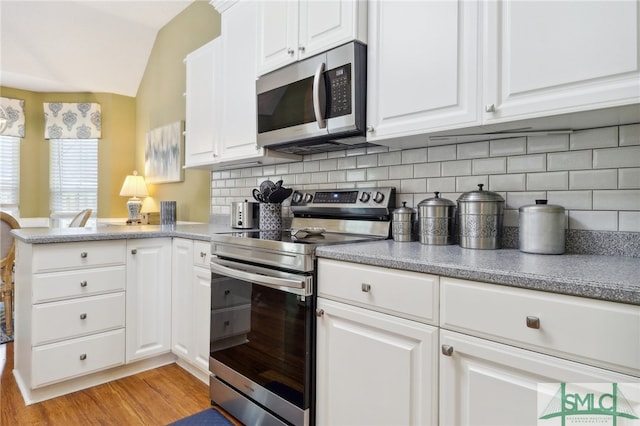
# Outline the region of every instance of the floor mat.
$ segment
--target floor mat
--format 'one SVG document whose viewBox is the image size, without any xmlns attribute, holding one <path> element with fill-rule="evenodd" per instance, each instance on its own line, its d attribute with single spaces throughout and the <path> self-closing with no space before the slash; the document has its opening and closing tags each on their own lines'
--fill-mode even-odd
<svg viewBox="0 0 640 426">
<path fill-rule="evenodd" d="M 218 411 L 216 409 L 210 408 L 172 423 L 168 426 L 233 426 L 233 423 L 231 422 Z"/>
</svg>

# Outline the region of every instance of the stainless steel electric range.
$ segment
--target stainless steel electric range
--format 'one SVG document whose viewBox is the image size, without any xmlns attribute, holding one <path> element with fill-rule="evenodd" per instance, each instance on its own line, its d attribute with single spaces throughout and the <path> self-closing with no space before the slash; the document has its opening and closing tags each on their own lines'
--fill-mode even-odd
<svg viewBox="0 0 640 426">
<path fill-rule="evenodd" d="M 350 189 L 293 192 L 291 206 L 292 216 L 291 229 L 275 232 L 258 230 L 216 234 L 212 235 L 211 343 L 210 348 L 210 393 L 212 402 L 221 406 L 246 425 L 314 425 L 315 322 L 316 248 L 321 245 L 353 243 L 388 238 L 390 234 L 392 210 L 395 206 L 395 188 L 356 188 Z"/>
</svg>

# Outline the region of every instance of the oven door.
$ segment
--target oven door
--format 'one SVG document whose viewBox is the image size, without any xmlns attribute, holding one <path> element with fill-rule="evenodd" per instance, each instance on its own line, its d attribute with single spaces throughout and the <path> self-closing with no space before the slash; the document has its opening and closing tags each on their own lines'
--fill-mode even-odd
<svg viewBox="0 0 640 426">
<path fill-rule="evenodd" d="M 311 397 L 313 318 L 313 277 L 309 275 L 300 275 L 223 259 L 213 256 L 211 262 L 212 276 L 210 369 L 217 379 L 263 408 L 294 425 L 308 424 Z M 226 407 L 224 394 L 217 400 L 212 386 L 212 400 L 228 409 L 243 422 L 250 422 L 249 411 L 256 411 L 249 401 L 230 401 Z M 237 410 L 243 405 L 248 407 Z"/>
</svg>

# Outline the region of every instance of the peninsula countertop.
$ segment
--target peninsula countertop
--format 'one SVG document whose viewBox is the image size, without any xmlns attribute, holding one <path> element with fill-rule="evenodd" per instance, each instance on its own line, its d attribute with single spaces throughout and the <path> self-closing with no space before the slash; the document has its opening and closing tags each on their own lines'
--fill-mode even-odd
<svg viewBox="0 0 640 426">
<path fill-rule="evenodd" d="M 631 304 L 640 305 L 640 259 L 631 257 L 569 254 L 559 255 L 544 255 L 524 253 L 516 249 L 484 250 L 465 249 L 455 245 L 446 246 L 424 245 L 417 242 L 395 242 L 391 240 L 319 247 L 316 251 L 318 257 L 389 268 L 433 274 L 442 276 L 493 283 L 523 288 L 592 298 Z"/>
</svg>

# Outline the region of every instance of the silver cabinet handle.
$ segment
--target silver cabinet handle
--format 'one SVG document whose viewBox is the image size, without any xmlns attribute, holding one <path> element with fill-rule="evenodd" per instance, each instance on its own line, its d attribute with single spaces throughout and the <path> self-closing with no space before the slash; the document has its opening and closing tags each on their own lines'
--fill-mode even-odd
<svg viewBox="0 0 640 426">
<path fill-rule="evenodd" d="M 205 258 L 207 256 L 206 252 L 200 252 L 200 256 L 201 258 Z"/>
<path fill-rule="evenodd" d="M 86 352 L 85 354 L 81 354 L 79 358 L 81 360 L 86 360 L 87 356 Z"/>
<path fill-rule="evenodd" d="M 314 75 L 313 86 L 313 104 L 316 121 L 319 129 L 323 129 L 326 128 L 326 120 L 323 114 L 325 106 L 321 105 L 322 101 L 321 97 L 324 96 L 325 90 L 324 84 L 323 74 L 325 70 L 325 63 L 323 62 L 318 65 Z"/>
<path fill-rule="evenodd" d="M 489 104 L 485 106 L 485 112 L 490 113 L 494 112 L 496 111 L 495 104 Z"/>
<path fill-rule="evenodd" d="M 374 128 L 372 125 L 368 125 L 366 128 L 366 131 L 369 133 L 373 133 L 375 129 Z"/>
<path fill-rule="evenodd" d="M 448 356 L 452 356 L 454 348 L 453 347 L 453 346 L 443 344 L 441 348 L 442 352 L 443 355 Z"/>
<path fill-rule="evenodd" d="M 299 46 L 298 49 L 301 53 L 304 53 L 305 51 L 305 46 Z"/>
<path fill-rule="evenodd" d="M 82 281 L 80 283 L 81 288 L 82 287 L 87 287 L 88 284 L 86 280 Z"/>
<path fill-rule="evenodd" d="M 319 317 L 323 317 L 325 312 L 323 309 L 318 309 L 316 312 L 316 316 Z"/>
<path fill-rule="evenodd" d="M 88 257 L 88 253 L 86 252 L 81 252 L 80 255 L 81 258 L 86 258 Z"/>
<path fill-rule="evenodd" d="M 80 313 L 80 318 L 81 320 L 85 320 L 87 318 L 87 314 L 86 313 L 82 313 L 81 315 Z"/>
<path fill-rule="evenodd" d="M 540 320 L 538 317 L 532 316 L 527 316 L 526 319 L 526 324 L 528 328 L 537 329 L 541 328 L 540 327 Z"/>
<path fill-rule="evenodd" d="M 294 50 L 289 48 L 287 51 L 287 54 L 291 56 L 293 56 L 295 52 Z"/>
<path fill-rule="evenodd" d="M 362 282 L 361 287 L 362 292 L 366 292 L 364 293 L 370 292 L 371 288 L 371 285 L 367 283 L 363 283 Z"/>
<path fill-rule="evenodd" d="M 131 252 L 132 256 L 133 255 L 137 254 L 137 249 L 132 249 Z"/>
</svg>

